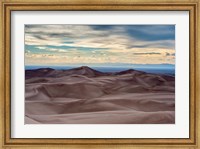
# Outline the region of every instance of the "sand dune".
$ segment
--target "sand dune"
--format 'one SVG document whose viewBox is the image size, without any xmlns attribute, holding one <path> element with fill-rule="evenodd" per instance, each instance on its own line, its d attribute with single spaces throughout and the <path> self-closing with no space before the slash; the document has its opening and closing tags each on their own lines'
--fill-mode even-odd
<svg viewBox="0 0 200 149">
<path fill-rule="evenodd" d="M 129 70 L 116 73 L 104 73 L 97 71 L 85 66 L 69 70 L 56 70 L 48 68 L 33 70 L 26 70 L 25 105 L 25 124 L 36 124 L 40 123 L 47 124 L 171 124 L 175 123 L 175 78 L 172 76 L 152 74 L 134 70 Z"/>
</svg>

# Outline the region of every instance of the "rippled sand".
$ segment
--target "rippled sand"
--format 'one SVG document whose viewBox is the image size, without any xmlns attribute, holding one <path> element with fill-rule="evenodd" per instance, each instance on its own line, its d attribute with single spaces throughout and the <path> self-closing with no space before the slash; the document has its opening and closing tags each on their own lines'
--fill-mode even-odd
<svg viewBox="0 0 200 149">
<path fill-rule="evenodd" d="M 175 78 L 172 76 L 161 75 L 145 73 L 140 71 L 133 70 L 129 70 L 117 73 L 105 73 L 99 72 L 88 67 L 81 67 L 71 70 L 57 70 L 45 68 L 44 69 L 30 70 L 26 71 L 25 102 L 25 124 L 35 124 L 39 123 L 46 124 L 164 124 L 175 123 Z"/>
</svg>

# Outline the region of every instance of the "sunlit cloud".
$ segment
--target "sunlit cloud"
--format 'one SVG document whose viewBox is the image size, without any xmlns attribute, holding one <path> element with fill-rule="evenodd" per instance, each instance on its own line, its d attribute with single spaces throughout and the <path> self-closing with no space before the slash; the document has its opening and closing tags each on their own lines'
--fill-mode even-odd
<svg viewBox="0 0 200 149">
<path fill-rule="evenodd" d="M 173 25 L 104 25 L 25 25 L 25 59 L 26 65 L 61 65 L 87 63 L 97 63 L 106 64 L 110 63 L 139 64 L 159 64 L 163 63 L 174 64 L 175 62 L 175 29 Z"/>
</svg>

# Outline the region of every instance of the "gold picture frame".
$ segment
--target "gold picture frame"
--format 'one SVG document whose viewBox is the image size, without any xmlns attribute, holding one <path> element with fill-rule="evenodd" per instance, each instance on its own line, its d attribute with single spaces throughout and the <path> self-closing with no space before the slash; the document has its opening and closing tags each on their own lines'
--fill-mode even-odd
<svg viewBox="0 0 200 149">
<path fill-rule="evenodd" d="M 61 0 L 57 1 L 51 0 L 43 0 L 39 1 L 35 0 L 2 0 L 0 4 L 1 6 L 1 29 L 0 27 L 1 35 L 0 35 L 1 43 L 0 58 L 1 62 L 0 69 L 1 67 L 0 76 L 1 85 L 0 92 L 1 101 L 0 105 L 1 113 L 0 130 L 1 134 L 0 147 L 5 148 L 71 148 L 127 148 L 140 149 L 147 148 L 175 148 L 196 149 L 200 148 L 200 120 L 199 83 L 199 67 L 200 57 L 199 53 L 200 49 L 199 41 L 200 37 L 200 5 L 200 0 L 107 0 L 95 0 L 91 1 L 87 0 Z M 190 41 L 190 104 L 190 131 L 188 139 L 174 138 L 176 139 L 130 139 L 70 139 L 46 139 L 48 138 L 41 139 L 11 138 L 11 97 L 11 33 L 11 11 L 22 11 L 25 10 L 41 10 L 45 11 L 50 10 L 92 10 L 96 11 L 111 10 L 120 11 L 127 10 L 131 11 L 135 10 L 148 11 L 146 10 L 159 11 L 189 11 L 190 35 L 189 33 Z"/>
</svg>

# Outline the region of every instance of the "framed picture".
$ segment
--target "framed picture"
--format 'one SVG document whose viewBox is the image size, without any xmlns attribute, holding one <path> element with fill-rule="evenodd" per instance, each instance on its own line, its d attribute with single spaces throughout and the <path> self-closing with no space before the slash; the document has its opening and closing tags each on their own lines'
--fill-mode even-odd
<svg viewBox="0 0 200 149">
<path fill-rule="evenodd" d="M 154 0 L 100 1 L 73 1 L 65 0 L 61 1 L 45 0 L 38 2 L 34 0 L 20 0 L 8 1 L 1 1 L 1 12 L 2 16 L 1 31 L 1 98 L 1 143 L 2 148 L 26 147 L 31 148 L 66 148 L 119 148 L 195 148 L 199 148 L 200 129 L 198 125 L 199 120 L 199 40 L 200 36 L 199 15 L 199 0 L 170 1 Z"/>
</svg>

